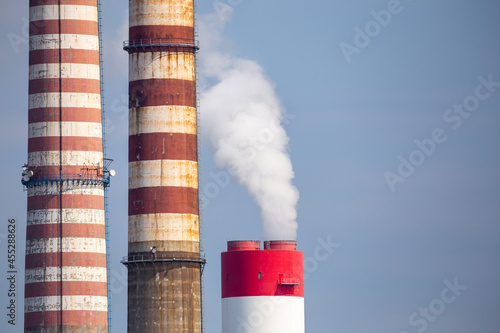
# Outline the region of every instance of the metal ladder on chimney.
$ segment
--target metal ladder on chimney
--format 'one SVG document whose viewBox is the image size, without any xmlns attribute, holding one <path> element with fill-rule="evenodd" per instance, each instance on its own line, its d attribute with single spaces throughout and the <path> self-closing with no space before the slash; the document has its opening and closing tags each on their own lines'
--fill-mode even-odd
<svg viewBox="0 0 500 333">
<path fill-rule="evenodd" d="M 204 259 L 205 255 L 203 244 L 203 204 L 202 200 L 203 198 L 201 188 L 202 190 L 202 174 L 200 166 L 202 161 L 201 154 L 200 111 L 200 93 L 199 77 L 200 79 L 199 70 L 199 61 L 196 49 L 195 54 L 195 67 L 196 99 L 196 118 L 197 136 L 198 182 L 199 213 L 200 253 L 200 257 Z M 204 279 L 203 274 L 204 264 L 202 264 L 200 268 L 200 281 L 201 311 L 201 332 L 205 332 L 204 299 L 205 292 L 204 287 Z M 193 0 L 194 20 L 194 34 L 195 44 L 197 43 L 199 35 L 198 34 L 198 22 L 199 18 L 198 11 L 198 0 Z"/>
<path fill-rule="evenodd" d="M 102 15 L 102 0 L 97 0 L 98 18 L 99 46 L 100 77 L 101 112 L 103 153 L 103 158 L 107 158 L 106 141 L 106 125 L 105 110 L 104 87 L 103 51 L 102 22 L 103 22 Z M 108 333 L 111 333 L 112 323 L 111 293 L 111 285 L 110 266 L 111 262 L 110 257 L 110 236 L 109 223 L 108 200 L 108 185 L 104 189 L 104 198 L 105 220 L 105 230 L 106 252 L 106 266 L 107 284 L 108 314 Z M 107 167 L 104 164 L 103 167 Z"/>
</svg>

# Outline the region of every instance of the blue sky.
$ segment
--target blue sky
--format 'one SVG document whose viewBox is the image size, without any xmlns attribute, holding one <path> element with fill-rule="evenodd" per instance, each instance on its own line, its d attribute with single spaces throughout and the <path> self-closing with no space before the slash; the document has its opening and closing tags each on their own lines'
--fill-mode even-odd
<svg viewBox="0 0 500 333">
<path fill-rule="evenodd" d="M 306 260 L 306 332 L 385 333 L 419 332 L 460 333 L 498 333 L 500 302 L 500 211 L 499 142 L 500 130 L 500 39 L 499 3 L 495 1 L 425 0 L 379 1 L 296 1 L 228 0 L 222 2 L 233 9 L 232 19 L 225 25 L 223 52 L 259 63 L 271 81 L 287 113 L 293 116 L 284 126 L 289 137 L 289 152 L 295 170 L 294 184 L 301 194 L 298 206 L 298 242 Z M 18 218 L 17 240 L 19 257 L 17 326 L 13 331 L 2 313 L 1 331 L 22 332 L 23 242 L 25 236 L 26 198 L 20 183 L 21 166 L 27 159 L 27 116 L 28 50 L 23 29 L 28 13 L 28 3 L 2 1 L 5 9 L 1 14 L 1 88 L 4 93 L 0 134 L 1 164 L 1 191 L 0 268 L 6 269 L 6 221 L 11 215 Z M 118 261 L 127 254 L 127 116 L 127 57 L 120 44 L 126 39 L 127 1 L 107 0 L 104 4 L 105 93 L 108 123 L 107 150 L 117 174 L 110 190 L 113 332 L 126 331 L 126 270 Z M 227 240 L 238 238 L 262 239 L 260 211 L 250 195 L 233 180 L 203 209 L 203 241 L 208 263 L 205 270 L 205 332 L 220 332 L 220 256 Z M 201 167 L 205 184 L 216 170 L 208 142 L 203 142 Z M 376 23 L 372 13 L 390 9 L 394 12 L 385 27 Z M 8 304 L 6 279 L 0 278 L 0 307 Z M 208 1 L 198 4 L 200 17 L 214 11 L 215 2 Z M 340 46 L 348 44 L 359 50 L 347 59 Z M 414 162 L 405 176 L 398 172 L 402 160 Z M 434 141 L 434 148 L 425 153 L 415 142 Z M 390 187 L 384 175 L 389 172 L 403 179 Z M 455 104 L 464 104 L 473 111 L 462 111 L 466 116 L 452 110 Z M 356 31 L 368 32 L 369 42 L 355 44 L 361 40 Z M 329 241 L 334 243 L 329 254 L 320 245 Z M 467 286 L 452 293 L 448 285 Z M 462 126 L 453 129 L 459 115 Z M 431 133 L 440 129 L 437 142 Z M 481 98 L 476 97 L 478 85 Z"/>
</svg>

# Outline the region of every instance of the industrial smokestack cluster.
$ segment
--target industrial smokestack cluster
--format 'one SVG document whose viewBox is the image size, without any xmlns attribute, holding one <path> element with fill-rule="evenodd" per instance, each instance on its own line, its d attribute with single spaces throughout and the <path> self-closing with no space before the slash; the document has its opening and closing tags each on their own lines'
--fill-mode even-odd
<svg viewBox="0 0 500 333">
<path fill-rule="evenodd" d="M 28 191 L 25 297 L 25 332 L 108 332 L 108 309 L 105 192 L 115 171 L 108 170 L 109 161 L 103 155 L 103 135 L 102 131 L 99 0 L 30 0 L 29 121 L 28 162 L 24 167 L 22 182 Z M 123 44 L 129 55 L 129 134 L 128 255 L 121 261 L 128 269 L 127 331 L 138 333 L 182 332 L 203 333 L 202 308 L 202 274 L 205 262 L 200 250 L 197 91 L 195 23 L 193 0 L 129 0 L 129 40 Z M 259 332 L 304 333 L 304 301 L 302 253 L 296 250 L 296 241 L 265 241 L 263 251 L 259 241 L 228 241 L 228 251 L 222 254 L 223 333 Z M 272 91 L 265 100 L 271 101 L 265 111 L 248 115 L 254 130 L 269 121 L 278 139 L 237 175 L 238 181 L 251 189 L 262 209 L 265 235 L 295 238 L 298 192 L 292 184 L 293 170 L 285 150 L 288 137 L 279 125 L 283 112 Z M 282 165 L 260 175 L 263 161 L 277 160 Z M 230 136 L 219 140 L 217 135 L 210 135 L 212 141 L 240 144 L 241 138 Z M 259 85 L 271 87 L 261 74 L 257 73 Z M 259 179 L 260 187 L 253 186 L 249 178 Z M 252 77 L 255 66 L 248 66 L 253 69 L 243 75 Z M 232 123 L 230 133 L 239 132 Z M 263 100 L 252 95 L 249 100 Z"/>
</svg>

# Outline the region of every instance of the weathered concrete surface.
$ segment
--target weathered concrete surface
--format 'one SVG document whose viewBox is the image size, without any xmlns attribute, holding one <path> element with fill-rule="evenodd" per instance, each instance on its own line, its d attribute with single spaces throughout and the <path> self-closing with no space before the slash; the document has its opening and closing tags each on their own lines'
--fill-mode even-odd
<svg viewBox="0 0 500 333">
<path fill-rule="evenodd" d="M 156 44 L 145 47 L 129 48 L 129 190 L 128 303 L 128 332 L 147 333 L 200 333 L 202 329 L 201 308 L 201 275 L 198 185 L 195 52 L 193 0 L 130 0 L 129 4 L 130 24 L 128 45 Z"/>
<path fill-rule="evenodd" d="M 141 333 L 145 332 L 154 333 L 166 332 L 177 333 L 201 333 L 200 266 L 196 263 L 188 263 L 171 262 L 163 263 L 129 265 L 129 280 L 128 289 L 129 293 L 128 304 L 128 333 Z"/>
</svg>

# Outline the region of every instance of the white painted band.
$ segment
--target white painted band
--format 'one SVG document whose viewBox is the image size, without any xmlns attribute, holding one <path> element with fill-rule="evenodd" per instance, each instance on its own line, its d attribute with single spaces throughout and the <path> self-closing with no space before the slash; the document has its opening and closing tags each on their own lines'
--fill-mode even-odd
<svg viewBox="0 0 500 333">
<path fill-rule="evenodd" d="M 129 15 L 130 21 L 129 26 L 157 25 L 178 26 L 193 26 L 194 20 L 193 21 L 194 12 L 192 4 L 192 1 L 147 1 L 131 0 L 129 3 Z"/>
<path fill-rule="evenodd" d="M 144 187 L 155 187 L 162 186 L 183 187 L 198 188 L 198 178 L 197 162 L 184 160 L 148 160 L 144 161 L 129 162 L 129 189 L 134 189 Z"/>
<path fill-rule="evenodd" d="M 60 213 L 62 216 L 62 224 L 68 223 L 71 224 L 77 223 L 86 224 L 92 224 L 105 225 L 105 211 L 100 209 L 62 209 L 62 211 L 58 209 L 44 209 L 42 210 L 30 210 L 27 214 L 27 226 L 53 224 L 58 224 Z"/>
<path fill-rule="evenodd" d="M 50 282 L 70 281 L 79 282 L 107 282 L 107 272 L 106 267 L 90 267 L 68 266 L 62 266 L 62 278 L 61 275 L 61 267 L 43 267 L 30 269 L 26 269 L 25 278 L 25 284 L 33 283 Z"/>
<path fill-rule="evenodd" d="M 101 101 L 100 94 L 88 93 L 65 92 L 61 93 L 56 92 L 54 93 L 42 93 L 30 94 L 28 107 L 29 109 L 54 107 L 73 108 L 81 107 L 84 108 L 90 108 L 101 109 Z"/>
<path fill-rule="evenodd" d="M 81 197 L 85 195 L 100 196 L 104 197 L 104 188 L 102 183 L 78 181 L 67 181 L 63 183 L 62 195 L 77 195 Z M 59 184 L 56 182 L 46 182 L 30 188 L 28 188 L 28 197 L 38 196 L 53 195 L 59 195 L 60 193 Z M 78 177 L 78 175 L 63 175 L 64 178 L 74 177 Z"/>
<path fill-rule="evenodd" d="M 195 80 L 195 59 L 194 54 L 190 53 L 170 52 L 141 52 L 139 53 L 132 53 L 129 57 L 129 81 L 152 79 L 166 79 Z"/>
<path fill-rule="evenodd" d="M 62 165 L 73 166 L 81 165 L 82 167 L 90 165 L 102 165 L 103 157 L 103 153 L 96 151 L 62 151 L 62 157 L 61 161 Z M 34 152 L 28 153 L 28 165 L 32 167 L 45 166 L 55 166 L 60 164 L 59 151 L 41 151 L 39 152 Z"/>
<path fill-rule="evenodd" d="M 71 296 L 47 296 L 27 298 L 25 300 L 25 313 L 49 311 L 61 311 L 61 300 L 62 302 L 62 311 L 68 311 L 72 310 L 79 311 L 107 311 L 107 297 L 103 296 L 82 295 L 75 295 Z"/>
<path fill-rule="evenodd" d="M 84 50 L 88 50 L 99 51 L 99 37 L 93 35 L 71 34 L 44 34 L 42 35 L 38 35 L 30 36 L 29 42 L 30 46 L 30 51 L 38 50 L 53 49 L 67 49 Z"/>
<path fill-rule="evenodd" d="M 196 108 L 187 106 L 171 105 L 167 106 L 142 107 L 141 109 L 133 108 L 129 110 L 129 135 L 133 135 L 151 133 L 176 133 L 197 134 L 196 120 Z"/>
<path fill-rule="evenodd" d="M 91 21 L 98 22 L 98 16 L 97 7 L 93 6 L 77 5 L 42 5 L 38 6 L 30 7 L 30 22 L 38 21 L 43 20 L 80 20 Z M 59 17 L 59 7 L 61 8 L 61 12 Z"/>
<path fill-rule="evenodd" d="M 87 79 L 100 80 L 100 66 L 92 64 L 66 63 L 46 63 L 42 64 L 37 64 L 29 66 L 29 80 L 52 78 L 58 78 L 69 79 L 73 78 L 80 79 Z"/>
<path fill-rule="evenodd" d="M 59 136 L 90 137 L 101 138 L 102 136 L 102 128 L 101 123 L 93 122 L 39 122 L 37 123 L 32 123 L 28 125 L 28 138 L 42 137 Z"/>
<path fill-rule="evenodd" d="M 64 237 L 60 238 L 54 238 L 34 239 L 26 241 L 26 255 L 35 254 L 64 252 L 106 253 L 106 243 L 105 239 L 101 238 L 75 237 Z M 62 240 L 62 252 L 61 247 L 60 240 Z"/>
<path fill-rule="evenodd" d="M 300 297 L 278 296 L 259 296 L 257 297 L 242 297 L 226 298 L 222 299 L 222 333 L 235 333 L 239 332 L 252 333 L 272 332 L 273 333 L 305 333 L 304 304 L 304 298 Z"/>
<path fill-rule="evenodd" d="M 189 214 L 179 214 L 165 213 L 163 214 L 146 214 L 129 216 L 128 220 L 129 226 L 129 242 L 139 242 L 160 240 L 165 241 L 186 241 L 199 242 L 199 218 L 197 215 Z"/>
</svg>

